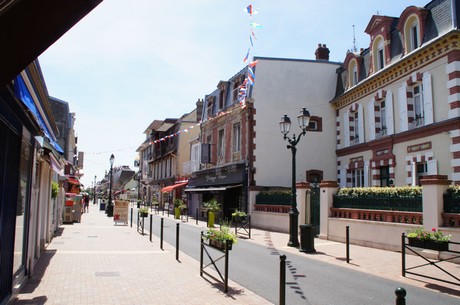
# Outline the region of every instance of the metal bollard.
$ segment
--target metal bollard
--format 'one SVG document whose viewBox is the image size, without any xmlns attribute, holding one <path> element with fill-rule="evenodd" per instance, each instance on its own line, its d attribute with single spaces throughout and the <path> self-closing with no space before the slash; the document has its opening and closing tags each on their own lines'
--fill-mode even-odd
<svg viewBox="0 0 460 305">
<path fill-rule="evenodd" d="M 180 223 L 177 223 L 176 226 L 176 260 L 179 260 L 179 235 L 180 227 Z"/>
<path fill-rule="evenodd" d="M 164 220 L 165 219 L 161 218 L 161 222 L 160 235 L 160 249 L 163 250 L 163 234 Z"/>
<path fill-rule="evenodd" d="M 346 262 L 349 263 L 350 257 L 350 246 L 349 242 L 350 244 L 349 233 L 349 226 L 346 226 Z"/>
<path fill-rule="evenodd" d="M 196 225 L 198 225 L 198 222 L 199 210 L 200 209 L 196 208 Z"/>
<path fill-rule="evenodd" d="M 399 287 L 395 290 L 396 298 L 396 305 L 406 305 L 405 297 L 406 295 L 406 290 L 404 288 L 400 287 Z"/>
<path fill-rule="evenodd" d="M 132 229 L 133 219 L 133 207 L 131 207 L 131 227 Z"/>
<path fill-rule="evenodd" d="M 285 305 L 286 287 L 286 254 L 285 256 L 284 254 L 280 256 L 280 278 L 279 297 L 279 304 L 281 305 Z"/>
<path fill-rule="evenodd" d="M 150 242 L 152 242 L 152 230 L 153 216 L 154 215 L 150 214 L 150 225 L 149 230 L 150 228 L 149 232 L 150 230 Z"/>
</svg>

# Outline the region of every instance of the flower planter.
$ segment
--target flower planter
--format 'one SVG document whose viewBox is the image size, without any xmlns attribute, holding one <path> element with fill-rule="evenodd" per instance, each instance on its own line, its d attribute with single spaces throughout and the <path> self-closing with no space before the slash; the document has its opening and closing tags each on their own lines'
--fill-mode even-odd
<svg viewBox="0 0 460 305">
<path fill-rule="evenodd" d="M 217 249 L 224 251 L 225 249 L 225 242 L 220 240 L 217 240 L 209 239 L 209 245 Z M 228 250 L 232 250 L 232 243 L 229 243 L 229 245 Z"/>
<path fill-rule="evenodd" d="M 174 209 L 174 213 L 175 219 L 180 219 L 181 209 L 179 207 L 175 207 Z"/>
<path fill-rule="evenodd" d="M 433 250 L 440 251 L 448 251 L 449 247 L 449 243 L 447 242 L 441 242 L 433 240 L 425 240 L 414 238 L 409 238 L 409 245 L 413 247 L 415 247 Z"/>
<path fill-rule="evenodd" d="M 150 213 L 146 212 L 140 212 L 139 215 L 141 217 L 145 217 L 143 218 L 148 217 L 148 214 Z"/>
</svg>

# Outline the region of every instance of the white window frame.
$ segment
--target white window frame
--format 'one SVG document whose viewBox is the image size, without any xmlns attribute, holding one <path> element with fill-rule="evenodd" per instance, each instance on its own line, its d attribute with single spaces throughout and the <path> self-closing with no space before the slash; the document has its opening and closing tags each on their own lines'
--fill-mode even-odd
<svg viewBox="0 0 460 305">
<path fill-rule="evenodd" d="M 351 187 L 364 187 L 365 183 L 364 174 L 364 168 L 357 168 L 351 170 Z"/>
<path fill-rule="evenodd" d="M 241 150 L 241 126 L 239 122 L 234 124 L 233 125 L 233 142 L 232 144 L 233 152 L 240 152 Z"/>
</svg>

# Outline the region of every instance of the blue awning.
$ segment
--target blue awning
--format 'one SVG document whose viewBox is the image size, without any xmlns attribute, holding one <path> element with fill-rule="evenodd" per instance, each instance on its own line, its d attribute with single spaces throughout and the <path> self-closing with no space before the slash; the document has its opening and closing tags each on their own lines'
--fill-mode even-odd
<svg viewBox="0 0 460 305">
<path fill-rule="evenodd" d="M 52 146 L 60 153 L 64 153 L 63 149 L 57 144 L 52 136 L 50 131 L 46 125 L 44 120 L 42 116 L 38 110 L 36 105 L 23 79 L 21 75 L 17 75 L 14 81 L 14 91 L 15 97 L 22 101 L 27 107 L 35 117 L 37 122 L 42 130 L 45 136 L 49 141 Z"/>
</svg>

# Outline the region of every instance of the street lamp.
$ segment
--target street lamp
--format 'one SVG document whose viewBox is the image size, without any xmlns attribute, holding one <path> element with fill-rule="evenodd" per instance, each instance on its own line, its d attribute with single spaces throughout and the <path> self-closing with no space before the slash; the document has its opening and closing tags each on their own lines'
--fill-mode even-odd
<svg viewBox="0 0 460 305">
<path fill-rule="evenodd" d="M 109 193 L 107 209 L 107 215 L 108 217 L 112 217 L 113 215 L 112 194 L 112 180 L 113 166 L 114 160 L 115 158 L 113 154 L 110 157 L 110 169 L 109 188 Z"/>
<path fill-rule="evenodd" d="M 96 204 L 97 203 L 97 199 L 96 192 L 97 192 L 96 183 L 97 176 L 95 174 L 94 179 L 94 197 L 93 204 Z"/>
<path fill-rule="evenodd" d="M 310 115 L 306 108 L 303 108 L 300 115 L 298 115 L 298 122 L 300 127 L 303 131 L 296 137 L 294 133 L 291 138 L 286 137 L 289 132 L 291 127 L 291 122 L 290 118 L 286 115 L 284 115 L 279 123 L 281 132 L 283 135 L 283 139 L 286 140 L 287 139 L 290 145 L 286 145 L 288 149 L 291 149 L 292 155 L 292 175 L 291 198 L 291 207 L 289 213 L 289 230 L 290 238 L 287 246 L 294 247 L 299 247 L 298 234 L 298 218 L 299 212 L 297 208 L 296 195 L 296 188 L 295 184 L 296 176 L 296 147 L 301 137 L 305 135 L 309 124 L 310 119 Z"/>
</svg>

